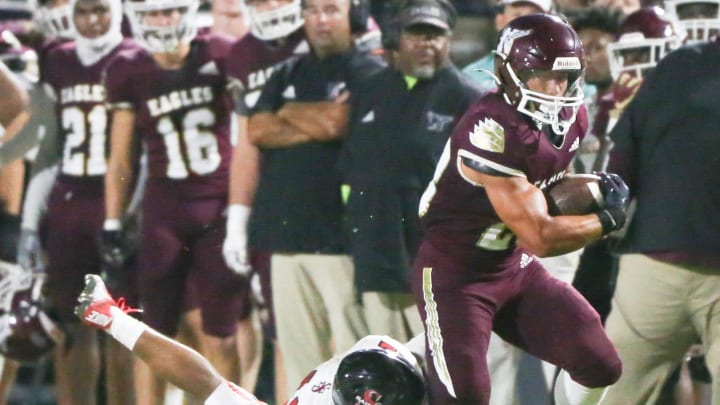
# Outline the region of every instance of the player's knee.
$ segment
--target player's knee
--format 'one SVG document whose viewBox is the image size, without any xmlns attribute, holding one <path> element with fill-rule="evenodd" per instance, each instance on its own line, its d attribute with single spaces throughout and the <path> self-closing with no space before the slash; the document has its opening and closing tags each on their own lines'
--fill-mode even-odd
<svg viewBox="0 0 720 405">
<path fill-rule="evenodd" d="M 575 373 L 571 373 L 574 380 L 583 385 L 590 388 L 595 388 L 609 386 L 618 381 L 622 372 L 622 363 L 618 355 L 615 353 L 612 355 L 608 355 L 598 360 L 593 364 L 587 365 L 583 372 Z"/>
</svg>

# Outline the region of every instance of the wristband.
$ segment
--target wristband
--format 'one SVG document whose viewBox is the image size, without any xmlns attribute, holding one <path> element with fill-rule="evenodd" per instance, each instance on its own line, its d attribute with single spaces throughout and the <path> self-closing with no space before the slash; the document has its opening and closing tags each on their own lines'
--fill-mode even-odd
<svg viewBox="0 0 720 405">
<path fill-rule="evenodd" d="M 118 219 L 106 219 L 104 222 L 103 226 L 103 230 L 108 231 L 117 231 L 121 229 L 121 221 Z"/>
<path fill-rule="evenodd" d="M 132 351 L 139 338 L 147 328 L 147 325 L 133 318 L 118 307 L 112 307 L 110 310 L 112 317 L 112 322 L 108 331 L 109 334 L 125 347 Z"/>
<path fill-rule="evenodd" d="M 228 236 L 240 234 L 246 232 L 246 228 L 251 212 L 251 208 L 248 206 L 240 204 L 233 204 L 228 207 L 228 215 L 226 229 Z"/>
</svg>

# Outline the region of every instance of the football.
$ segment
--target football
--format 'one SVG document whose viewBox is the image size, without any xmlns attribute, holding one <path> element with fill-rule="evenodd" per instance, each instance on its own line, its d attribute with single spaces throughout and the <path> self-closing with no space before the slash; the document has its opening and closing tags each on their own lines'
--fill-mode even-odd
<svg viewBox="0 0 720 405">
<path fill-rule="evenodd" d="M 561 180 L 545 190 L 545 194 L 548 206 L 549 213 L 552 215 L 583 215 L 597 212 L 601 210 L 604 205 L 603 196 L 600 190 L 599 183 L 599 176 L 592 174 L 568 174 Z"/>
</svg>

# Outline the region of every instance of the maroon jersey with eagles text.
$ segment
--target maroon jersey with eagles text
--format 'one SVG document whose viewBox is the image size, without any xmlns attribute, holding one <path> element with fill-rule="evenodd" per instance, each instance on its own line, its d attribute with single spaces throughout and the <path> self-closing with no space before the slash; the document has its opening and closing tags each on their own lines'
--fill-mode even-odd
<svg viewBox="0 0 720 405">
<path fill-rule="evenodd" d="M 242 99 L 236 105 L 237 112 L 247 115 L 249 110 L 254 107 L 266 82 L 270 77 L 277 66 L 294 54 L 308 53 L 309 47 L 305 39 L 305 30 L 301 28 L 280 41 L 263 41 L 250 34 L 246 35 L 234 44 L 228 59 L 228 75 L 242 82 L 243 90 Z"/>
<path fill-rule="evenodd" d="M 229 84 L 226 73 L 226 58 L 232 44 L 231 38 L 217 35 L 197 36 L 191 43 L 191 49 L 182 67 L 176 70 L 164 69 L 157 64 L 149 53 L 143 49 L 121 52 L 108 67 L 105 80 L 108 103 L 115 108 L 132 108 L 135 113 L 135 131 L 142 138 L 148 152 L 149 186 L 166 185 L 167 189 L 185 197 L 219 195 L 226 194 L 232 148 L 229 135 L 232 104 L 227 91 Z"/>
<path fill-rule="evenodd" d="M 61 322 L 76 322 L 73 312 L 77 297 L 84 285 L 84 274 L 100 272 L 101 268 L 98 241 L 104 218 L 104 196 L 103 177 L 106 173 L 111 116 L 106 107 L 102 75 L 112 58 L 120 52 L 136 49 L 136 45 L 130 40 L 124 40 L 107 55 L 91 65 L 83 65 L 77 55 L 76 43 L 72 42 L 57 43 L 44 55 L 41 67 L 43 85 L 49 87 L 55 99 L 55 108 L 60 149 L 59 175 L 50 195 L 43 231 L 44 237 L 43 245 L 48 257 L 47 269 L 49 293 Z M 132 303 L 136 302 L 137 296 L 134 280 L 135 272 L 133 266 L 129 266 L 116 290 Z"/>
<path fill-rule="evenodd" d="M 501 260 L 509 255 L 514 246 L 514 238 L 511 232 L 501 221 L 494 209 L 483 187 L 474 184 L 460 174 L 459 165 L 460 159 L 467 159 L 496 171 L 498 175 L 526 177 L 529 182 L 542 189 L 562 178 L 587 131 L 587 115 L 584 107 L 578 112 L 576 120 L 567 134 L 553 142 L 550 136 L 538 128 L 530 118 L 520 113 L 511 105 L 507 104 L 499 94 L 489 94 L 469 108 L 454 130 L 446 146 L 435 174 L 435 178 L 423 195 L 420 206 L 421 219 L 426 230 L 426 239 L 443 250 L 467 254 L 466 259 Z"/>
<path fill-rule="evenodd" d="M 60 179 L 67 177 L 75 179 L 86 177 L 100 178 L 106 173 L 106 159 L 108 155 L 109 133 L 111 115 L 105 105 L 105 90 L 102 83 L 102 74 L 114 56 L 123 51 L 137 49 L 136 45 L 130 40 L 124 40 L 114 50 L 91 66 L 84 66 L 78 58 L 75 42 L 67 42 L 54 46 L 45 57 L 41 67 L 43 83 L 51 88 L 56 101 L 56 110 L 60 143 L 62 147 L 62 156 L 60 162 Z"/>
</svg>

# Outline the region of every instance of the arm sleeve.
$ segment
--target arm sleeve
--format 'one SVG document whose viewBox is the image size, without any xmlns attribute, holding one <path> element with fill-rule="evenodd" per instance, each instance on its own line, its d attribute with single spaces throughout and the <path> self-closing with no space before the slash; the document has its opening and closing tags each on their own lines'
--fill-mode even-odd
<svg viewBox="0 0 720 405">
<path fill-rule="evenodd" d="M 57 175 L 57 166 L 53 166 L 45 169 L 33 176 L 28 186 L 24 202 L 21 226 L 22 229 L 28 229 L 33 231 L 37 231 L 40 220 L 47 209 L 48 200 Z"/>
</svg>

